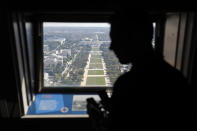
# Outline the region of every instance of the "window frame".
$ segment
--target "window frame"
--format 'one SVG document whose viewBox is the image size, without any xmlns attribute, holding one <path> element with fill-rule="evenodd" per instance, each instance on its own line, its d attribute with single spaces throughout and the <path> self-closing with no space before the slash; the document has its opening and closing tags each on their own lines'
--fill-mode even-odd
<svg viewBox="0 0 197 131">
<path fill-rule="evenodd" d="M 111 93 L 112 87 L 98 87 L 94 86 L 94 87 L 89 86 L 84 88 L 79 86 L 74 86 L 68 87 L 70 86 L 62 87 L 54 87 L 56 88 L 50 87 L 44 87 L 43 68 L 44 68 L 43 63 L 44 54 L 43 53 L 43 23 L 46 22 L 70 22 L 77 23 L 75 22 L 86 23 L 110 23 L 110 17 L 115 13 L 111 11 L 105 11 L 103 12 L 55 12 L 51 13 L 47 12 L 43 12 L 32 15 L 34 16 L 30 15 L 29 17 L 33 18 L 34 24 L 34 34 L 37 34 L 35 40 L 35 51 L 36 49 L 35 58 L 35 63 L 36 65 L 35 72 L 37 72 L 35 75 L 35 91 L 34 89 L 35 94 L 40 93 L 51 93 L 68 94 L 72 93 L 76 94 L 80 94 L 95 93 L 102 90 L 106 90 Z"/>
<path fill-rule="evenodd" d="M 43 12 L 35 13 L 29 12 L 31 13 L 25 13 L 25 20 L 29 21 L 33 23 L 33 32 L 34 38 L 33 38 L 35 49 L 34 55 L 35 61 L 35 82 L 34 95 L 37 94 L 88 94 L 96 94 L 100 91 L 102 90 L 106 90 L 107 92 L 111 93 L 113 88 L 111 87 L 93 87 L 89 86 L 84 88 L 82 87 L 57 87 L 53 88 L 49 87 L 43 87 L 44 78 L 43 77 L 44 73 L 43 72 L 43 57 L 44 59 L 43 52 L 43 23 L 46 22 L 82 22 L 87 23 L 85 22 L 92 23 L 100 23 L 98 22 L 105 23 L 110 23 L 111 17 L 114 13 L 113 11 L 104 11 L 100 12 L 51 12 Z"/>
<path fill-rule="evenodd" d="M 68 12 L 64 13 L 60 12 L 55 12 L 51 13 L 47 12 L 38 12 L 40 13 L 34 12 L 20 12 L 12 12 L 10 17 L 11 21 L 11 27 L 13 35 L 13 58 L 16 59 L 15 74 L 18 81 L 17 86 L 17 90 L 19 99 L 20 117 L 23 118 L 28 118 L 27 112 L 32 103 L 35 99 L 36 94 L 65 94 L 99 94 L 96 92 L 103 90 L 107 90 L 107 92 L 111 93 L 113 87 L 87 87 L 82 89 L 81 87 L 65 88 L 46 88 L 42 89 L 43 77 L 42 65 L 39 63 L 43 63 L 43 49 L 42 51 L 43 43 L 42 23 L 46 21 L 55 22 L 70 22 L 89 22 L 96 23 L 101 22 L 101 23 L 105 22 L 110 23 L 110 18 L 113 13 L 112 11 L 102 12 Z M 32 37 L 31 38 L 33 46 L 32 53 L 33 51 L 34 58 L 30 58 L 28 50 L 27 30 L 26 23 L 30 23 L 32 27 L 31 32 Z M 30 72 L 30 63 L 33 61 L 34 66 L 33 67 L 34 76 L 31 76 Z M 45 117 L 53 118 L 50 114 Z M 76 118 L 82 117 L 77 114 Z M 41 115 L 42 119 L 46 116 Z M 80 18 L 85 15 L 85 18 Z M 31 115 L 29 118 L 32 118 Z M 71 116 L 64 116 L 67 117 Z"/>
<path fill-rule="evenodd" d="M 17 83 L 16 84 L 19 102 L 19 107 L 20 113 L 19 115 L 21 116 L 27 113 L 28 108 L 31 104 L 31 102 L 33 98 L 33 94 L 30 83 L 29 68 L 29 57 L 28 55 L 26 41 L 27 41 L 26 36 L 26 34 L 24 24 L 24 18 L 23 13 L 17 12 L 12 12 L 10 16 L 10 20 L 12 21 L 11 26 L 10 24 L 12 30 L 11 33 L 13 33 L 13 43 L 12 48 L 13 54 L 13 58 L 16 63 L 15 67 L 14 65 L 15 70 L 15 74 L 17 79 Z"/>
</svg>

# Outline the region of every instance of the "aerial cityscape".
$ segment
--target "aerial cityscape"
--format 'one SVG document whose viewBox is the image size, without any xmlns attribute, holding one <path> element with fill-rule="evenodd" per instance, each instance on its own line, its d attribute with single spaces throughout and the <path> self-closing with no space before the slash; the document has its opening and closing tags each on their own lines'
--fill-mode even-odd
<svg viewBox="0 0 197 131">
<path fill-rule="evenodd" d="M 93 25 L 85 23 L 77 26 L 72 26 L 72 22 L 69 26 L 55 26 L 58 24 L 56 23 L 52 26 L 47 26 L 48 22 L 43 24 L 44 40 L 43 48 L 44 56 L 44 87 L 68 86 L 78 86 L 82 87 L 91 86 L 112 86 L 116 79 L 123 73 L 130 70 L 131 66 L 129 65 L 121 65 L 116 57 L 113 52 L 109 50 L 110 42 L 109 32 L 110 30 L 110 25 L 105 23 L 105 26 L 101 26 L 102 24 Z"/>
</svg>

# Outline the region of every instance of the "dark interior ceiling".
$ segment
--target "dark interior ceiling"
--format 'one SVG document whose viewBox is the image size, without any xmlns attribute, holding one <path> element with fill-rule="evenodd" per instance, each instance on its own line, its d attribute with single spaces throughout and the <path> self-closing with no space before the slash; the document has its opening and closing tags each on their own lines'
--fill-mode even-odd
<svg viewBox="0 0 197 131">
<path fill-rule="evenodd" d="M 112 0 L 60 0 L 25 0 L 27 1 L 21 0 L 15 0 L 17 1 L 10 0 L 6 0 L 5 2 L 1 1 L 0 4 L 0 8 L 15 10 L 28 11 L 96 11 L 111 10 L 128 8 L 133 10 L 144 9 L 149 10 L 153 12 L 170 11 L 196 11 L 197 9 L 195 6 L 196 5 L 194 2 L 190 2 L 180 1 L 174 2 L 166 0 L 164 1 L 150 1 L 152 0 L 146 1 L 135 1 L 128 0 L 128 3 L 123 0 L 116 0 L 118 1 Z"/>
</svg>

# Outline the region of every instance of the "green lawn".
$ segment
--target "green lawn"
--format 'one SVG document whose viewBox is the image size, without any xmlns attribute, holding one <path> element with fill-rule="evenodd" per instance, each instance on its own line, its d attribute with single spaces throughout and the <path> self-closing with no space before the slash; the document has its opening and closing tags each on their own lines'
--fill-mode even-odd
<svg viewBox="0 0 197 131">
<path fill-rule="evenodd" d="M 105 85 L 105 78 L 103 77 L 87 77 L 87 80 L 86 85 Z"/>
<path fill-rule="evenodd" d="M 92 48 L 92 51 L 100 51 L 99 48 Z"/>
<path fill-rule="evenodd" d="M 104 71 L 102 70 L 89 70 L 88 73 L 88 75 L 104 75 Z"/>
<path fill-rule="evenodd" d="M 90 58 L 90 63 L 102 63 L 102 60 L 99 58 Z"/>
<path fill-rule="evenodd" d="M 89 69 L 103 69 L 103 65 L 101 64 L 91 64 L 90 62 L 89 67 Z"/>
<path fill-rule="evenodd" d="M 101 55 L 101 53 L 97 52 L 91 52 L 91 55 Z"/>
<path fill-rule="evenodd" d="M 91 58 L 101 58 L 101 55 L 97 55 L 93 54 L 92 56 L 91 54 Z"/>
</svg>

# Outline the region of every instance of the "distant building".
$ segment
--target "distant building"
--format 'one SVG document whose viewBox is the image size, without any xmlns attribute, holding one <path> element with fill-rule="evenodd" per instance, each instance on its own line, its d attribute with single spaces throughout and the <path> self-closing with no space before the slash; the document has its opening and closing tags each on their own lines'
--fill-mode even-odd
<svg viewBox="0 0 197 131">
<path fill-rule="evenodd" d="M 131 67 L 128 65 L 122 65 L 121 69 L 120 67 L 121 73 L 128 72 L 129 71 Z"/>
<path fill-rule="evenodd" d="M 79 45 L 87 45 L 92 44 L 92 41 L 80 41 Z"/>
<path fill-rule="evenodd" d="M 49 86 L 50 84 L 49 76 L 48 73 L 44 73 L 44 86 Z"/>
<path fill-rule="evenodd" d="M 86 37 L 87 38 L 83 38 L 82 41 L 92 41 L 93 39 Z"/>
<path fill-rule="evenodd" d="M 55 64 L 53 59 L 47 58 L 44 60 L 44 65 L 45 67 L 49 66 L 53 64 Z"/>
<path fill-rule="evenodd" d="M 65 38 L 59 41 L 62 41 L 60 42 L 62 46 L 63 44 L 64 46 L 66 39 Z"/>
<path fill-rule="evenodd" d="M 49 49 L 48 45 L 44 45 L 44 47 L 43 45 L 44 51 L 49 51 Z"/>
<path fill-rule="evenodd" d="M 51 54 L 58 54 L 59 53 L 58 50 L 53 50 L 52 49 Z"/>
<path fill-rule="evenodd" d="M 91 44 L 93 40 L 93 39 L 87 37 L 82 39 L 81 38 L 80 45 L 84 45 Z"/>
<path fill-rule="evenodd" d="M 49 77 L 48 73 L 44 73 L 44 80 L 48 80 L 48 75 Z"/>
<path fill-rule="evenodd" d="M 58 63 L 64 64 L 63 63 L 63 56 L 54 54 L 53 52 L 52 54 L 48 55 L 50 56 L 44 57 L 44 66 L 49 66 L 53 64 L 56 65 Z"/>
<path fill-rule="evenodd" d="M 60 52 L 60 56 L 61 54 L 64 58 L 70 56 L 71 56 L 71 49 L 61 49 Z"/>
</svg>

